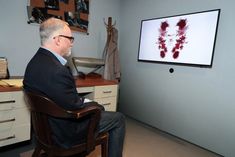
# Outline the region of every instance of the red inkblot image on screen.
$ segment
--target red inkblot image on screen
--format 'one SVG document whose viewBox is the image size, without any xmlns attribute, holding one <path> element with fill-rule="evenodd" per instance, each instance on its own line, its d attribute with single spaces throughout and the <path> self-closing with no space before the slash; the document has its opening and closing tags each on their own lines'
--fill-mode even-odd
<svg viewBox="0 0 235 157">
<path fill-rule="evenodd" d="M 161 23 L 159 31 L 159 35 L 157 45 L 158 43 L 158 48 L 160 51 L 160 57 L 163 58 L 165 57 L 167 52 L 168 48 L 166 44 L 166 41 L 169 40 L 169 42 L 175 42 L 174 46 L 172 49 L 172 53 L 173 53 L 172 57 L 175 59 L 178 58 L 180 51 L 182 50 L 185 43 L 186 35 L 186 31 L 188 27 L 187 25 L 186 27 L 186 19 L 180 19 L 176 26 L 178 26 L 178 30 L 177 28 L 175 29 L 176 33 L 176 34 L 168 34 L 167 28 L 170 28 L 169 24 L 165 21 Z M 172 38 L 167 39 L 168 35 L 170 37 L 174 36 L 175 35 L 176 39 L 177 40 L 173 40 Z"/>
<path fill-rule="evenodd" d="M 165 17 L 142 20 L 141 23 L 139 45 L 138 57 L 138 61 L 145 62 L 151 62 L 173 64 L 187 65 L 198 66 L 212 67 L 214 51 L 217 29 L 219 21 L 220 9 L 213 10 L 203 11 L 199 12 Z"/>
</svg>

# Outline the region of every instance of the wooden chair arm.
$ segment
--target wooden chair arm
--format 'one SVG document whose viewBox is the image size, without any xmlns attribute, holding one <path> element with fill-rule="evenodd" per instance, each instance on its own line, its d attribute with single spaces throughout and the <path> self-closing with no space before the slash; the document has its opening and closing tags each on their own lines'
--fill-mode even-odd
<svg viewBox="0 0 235 157">
<path fill-rule="evenodd" d="M 72 115 L 71 119 L 72 118 L 78 118 L 76 119 L 92 114 L 96 114 L 94 113 L 99 112 L 103 109 L 95 102 L 91 102 L 87 103 L 85 107 L 78 110 L 76 110 L 70 111 L 72 110 L 66 111 L 67 113 Z"/>
</svg>

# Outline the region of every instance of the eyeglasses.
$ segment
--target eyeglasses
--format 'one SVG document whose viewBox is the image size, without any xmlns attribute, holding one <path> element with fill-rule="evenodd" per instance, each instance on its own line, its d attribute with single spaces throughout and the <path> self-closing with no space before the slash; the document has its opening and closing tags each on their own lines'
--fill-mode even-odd
<svg viewBox="0 0 235 157">
<path fill-rule="evenodd" d="M 69 39 L 72 44 L 74 41 L 74 37 L 70 36 L 60 35 L 57 36 L 62 37 Z"/>
</svg>

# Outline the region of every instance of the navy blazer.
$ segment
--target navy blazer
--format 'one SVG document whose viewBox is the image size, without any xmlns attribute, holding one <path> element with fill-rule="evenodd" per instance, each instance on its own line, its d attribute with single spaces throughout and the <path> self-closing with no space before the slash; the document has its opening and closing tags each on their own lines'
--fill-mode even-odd
<svg viewBox="0 0 235 157">
<path fill-rule="evenodd" d="M 71 72 L 66 66 L 62 65 L 56 57 L 49 51 L 43 48 L 40 48 L 30 61 L 27 66 L 25 73 L 23 83 L 25 91 L 26 90 L 38 93 L 43 95 L 51 99 L 57 104 L 63 108 L 69 110 L 73 110 L 78 109 L 84 107 L 83 98 L 79 96 L 76 90 L 76 86 L 75 81 Z M 53 131 L 53 138 L 56 143 L 61 146 L 66 148 L 79 143 L 79 142 L 83 141 L 84 134 L 88 121 L 79 122 L 78 120 L 69 120 L 54 118 L 50 118 L 50 124 Z"/>
</svg>

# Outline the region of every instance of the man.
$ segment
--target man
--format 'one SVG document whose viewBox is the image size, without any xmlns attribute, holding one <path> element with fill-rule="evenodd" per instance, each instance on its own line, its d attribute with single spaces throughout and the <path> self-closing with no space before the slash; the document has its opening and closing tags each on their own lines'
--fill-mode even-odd
<svg viewBox="0 0 235 157">
<path fill-rule="evenodd" d="M 74 79 L 69 69 L 65 65 L 67 61 L 63 58 L 70 55 L 74 39 L 67 23 L 59 19 L 51 18 L 42 23 L 40 26 L 40 30 L 41 46 L 28 64 L 26 69 L 23 83 L 26 90 L 38 93 L 46 96 L 65 109 L 74 110 L 85 107 L 84 98 L 78 95 Z M 125 120 L 124 115 L 118 112 L 101 111 L 101 118 L 98 127 L 98 133 L 109 131 L 109 157 L 122 157 L 123 144 L 125 133 Z M 53 132 L 53 138 L 55 143 L 65 148 L 67 148 L 79 143 L 82 138 L 82 132 L 85 128 L 87 122 L 70 121 L 51 117 L 50 122 Z"/>
</svg>

